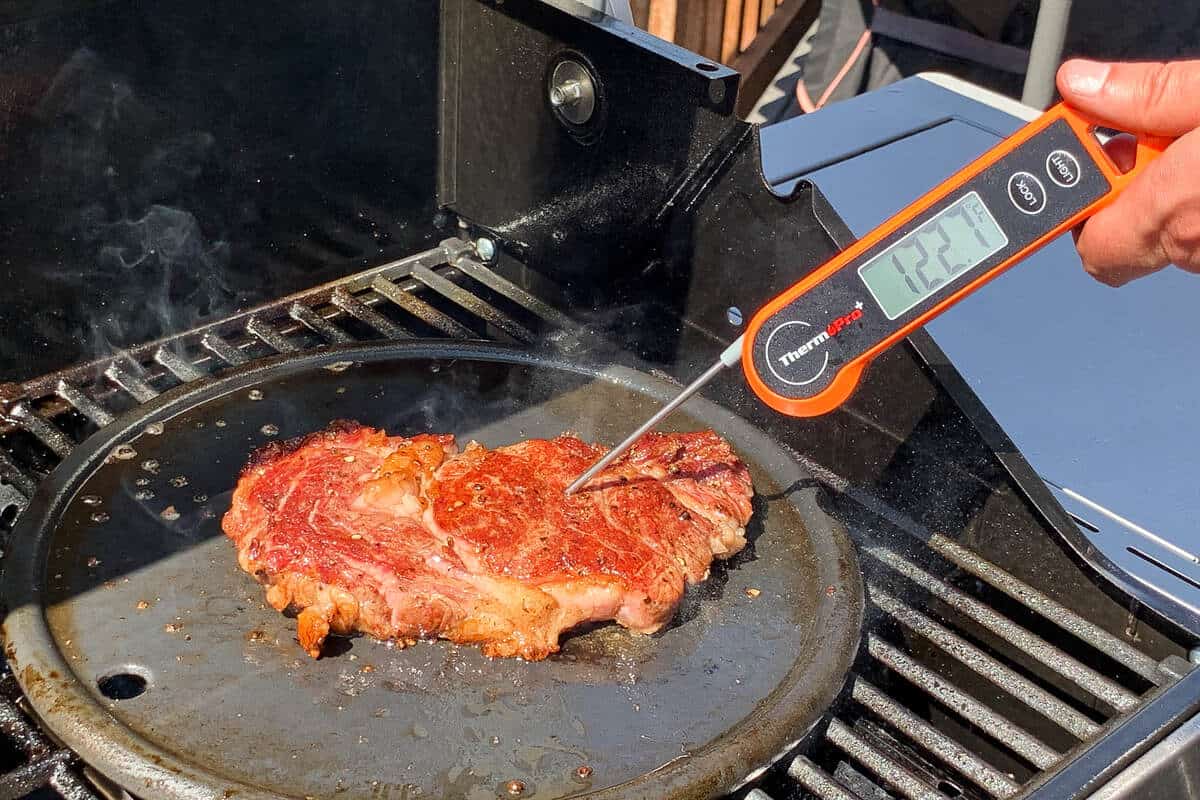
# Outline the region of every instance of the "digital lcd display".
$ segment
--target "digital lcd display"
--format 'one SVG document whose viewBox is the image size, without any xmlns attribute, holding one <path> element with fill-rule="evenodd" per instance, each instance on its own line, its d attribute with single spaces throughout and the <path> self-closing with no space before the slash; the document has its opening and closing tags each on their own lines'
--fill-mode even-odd
<svg viewBox="0 0 1200 800">
<path fill-rule="evenodd" d="M 858 268 L 858 275 L 887 317 L 894 320 L 940 289 L 978 266 L 1008 243 L 1007 237 L 976 192 L 970 192 Z"/>
</svg>

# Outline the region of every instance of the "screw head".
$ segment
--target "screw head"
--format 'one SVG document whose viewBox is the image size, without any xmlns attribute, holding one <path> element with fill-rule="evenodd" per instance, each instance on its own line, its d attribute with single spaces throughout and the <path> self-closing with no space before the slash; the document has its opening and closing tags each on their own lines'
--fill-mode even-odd
<svg viewBox="0 0 1200 800">
<path fill-rule="evenodd" d="M 727 320 L 731 326 L 740 327 L 744 321 L 743 315 L 739 307 L 734 306 L 728 308 L 726 312 Z"/>
<path fill-rule="evenodd" d="M 515 797 L 523 794 L 526 788 L 524 782 L 516 779 L 508 781 L 505 785 L 505 789 L 508 794 Z"/>
<path fill-rule="evenodd" d="M 599 98 L 596 84 L 592 75 L 584 64 L 569 58 L 559 62 L 552 72 L 547 89 L 547 99 L 556 116 L 565 123 L 576 126 L 583 126 L 591 120 L 596 110 Z"/>
<path fill-rule="evenodd" d="M 485 237 L 478 239 L 475 243 L 475 249 L 478 256 L 485 261 L 490 261 L 495 257 L 496 253 L 495 242 Z"/>
</svg>

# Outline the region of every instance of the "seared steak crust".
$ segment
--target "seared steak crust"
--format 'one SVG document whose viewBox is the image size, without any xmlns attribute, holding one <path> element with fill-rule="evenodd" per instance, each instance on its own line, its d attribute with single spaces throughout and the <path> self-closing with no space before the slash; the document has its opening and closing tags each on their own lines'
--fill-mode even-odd
<svg viewBox="0 0 1200 800">
<path fill-rule="evenodd" d="M 243 470 L 222 527 L 237 547 L 241 567 L 268 586 L 267 599 L 275 609 L 297 609 L 299 642 L 315 658 L 328 634 L 359 631 L 404 645 L 435 637 L 482 645 L 488 655 L 540 659 L 557 650 L 560 633 L 585 622 L 612 620 L 640 632 L 654 632 L 671 619 L 687 584 L 704 580 L 714 557 L 725 558 L 742 548 L 752 492 L 747 469 L 715 433 L 650 434 L 576 496 L 565 497 L 564 487 L 605 451 L 571 436 L 527 441 L 490 451 L 472 442 L 460 454 L 451 435 L 394 436 L 351 422 L 336 422 L 323 431 L 259 449 Z"/>
</svg>

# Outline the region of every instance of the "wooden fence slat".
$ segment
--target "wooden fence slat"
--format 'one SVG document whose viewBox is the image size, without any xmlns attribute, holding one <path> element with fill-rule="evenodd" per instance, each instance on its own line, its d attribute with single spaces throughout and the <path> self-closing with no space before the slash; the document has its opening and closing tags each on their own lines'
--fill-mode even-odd
<svg viewBox="0 0 1200 800">
<path fill-rule="evenodd" d="M 677 10 L 677 0 L 650 0 L 648 30 L 652 34 L 668 41 L 675 41 Z"/>
<path fill-rule="evenodd" d="M 741 30 L 739 45 L 739 51 L 745 51 L 753 41 L 759 29 L 759 16 L 760 0 L 744 0 Z"/>
<path fill-rule="evenodd" d="M 742 16 L 742 0 L 726 0 L 724 11 L 724 22 L 722 28 L 720 56 L 720 61 L 725 64 L 731 64 L 740 51 L 740 31 Z"/>
<path fill-rule="evenodd" d="M 725 10 L 725 0 L 704 0 L 704 29 L 703 48 L 700 52 L 708 59 L 714 61 L 720 61 L 722 57 L 722 39 Z"/>
<path fill-rule="evenodd" d="M 644 30 L 648 30 L 649 24 L 649 12 L 650 0 L 631 0 L 631 9 L 635 25 Z"/>
</svg>

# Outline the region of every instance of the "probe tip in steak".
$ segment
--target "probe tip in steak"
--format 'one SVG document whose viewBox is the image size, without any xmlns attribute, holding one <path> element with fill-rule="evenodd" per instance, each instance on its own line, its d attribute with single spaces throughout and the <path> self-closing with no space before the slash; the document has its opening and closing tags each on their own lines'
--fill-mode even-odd
<svg viewBox="0 0 1200 800">
<path fill-rule="evenodd" d="M 742 549 L 752 493 L 748 471 L 725 442 L 710 431 L 681 434 L 649 434 L 577 495 L 565 496 L 564 488 L 605 451 L 572 436 L 526 441 L 492 450 L 471 442 L 461 453 L 450 435 L 395 436 L 354 423 L 339 422 L 316 434 L 259 449 L 243 471 L 222 526 L 237 548 L 241 567 L 268 586 L 267 600 L 276 610 L 296 610 L 299 642 L 315 658 L 329 635 L 360 632 L 406 646 L 431 637 L 481 645 L 487 655 L 539 659 L 557 651 L 560 634 L 585 622 L 614 620 L 633 630 L 650 634 L 671 620 L 687 584 L 706 579 L 713 558 L 727 558 Z"/>
</svg>

